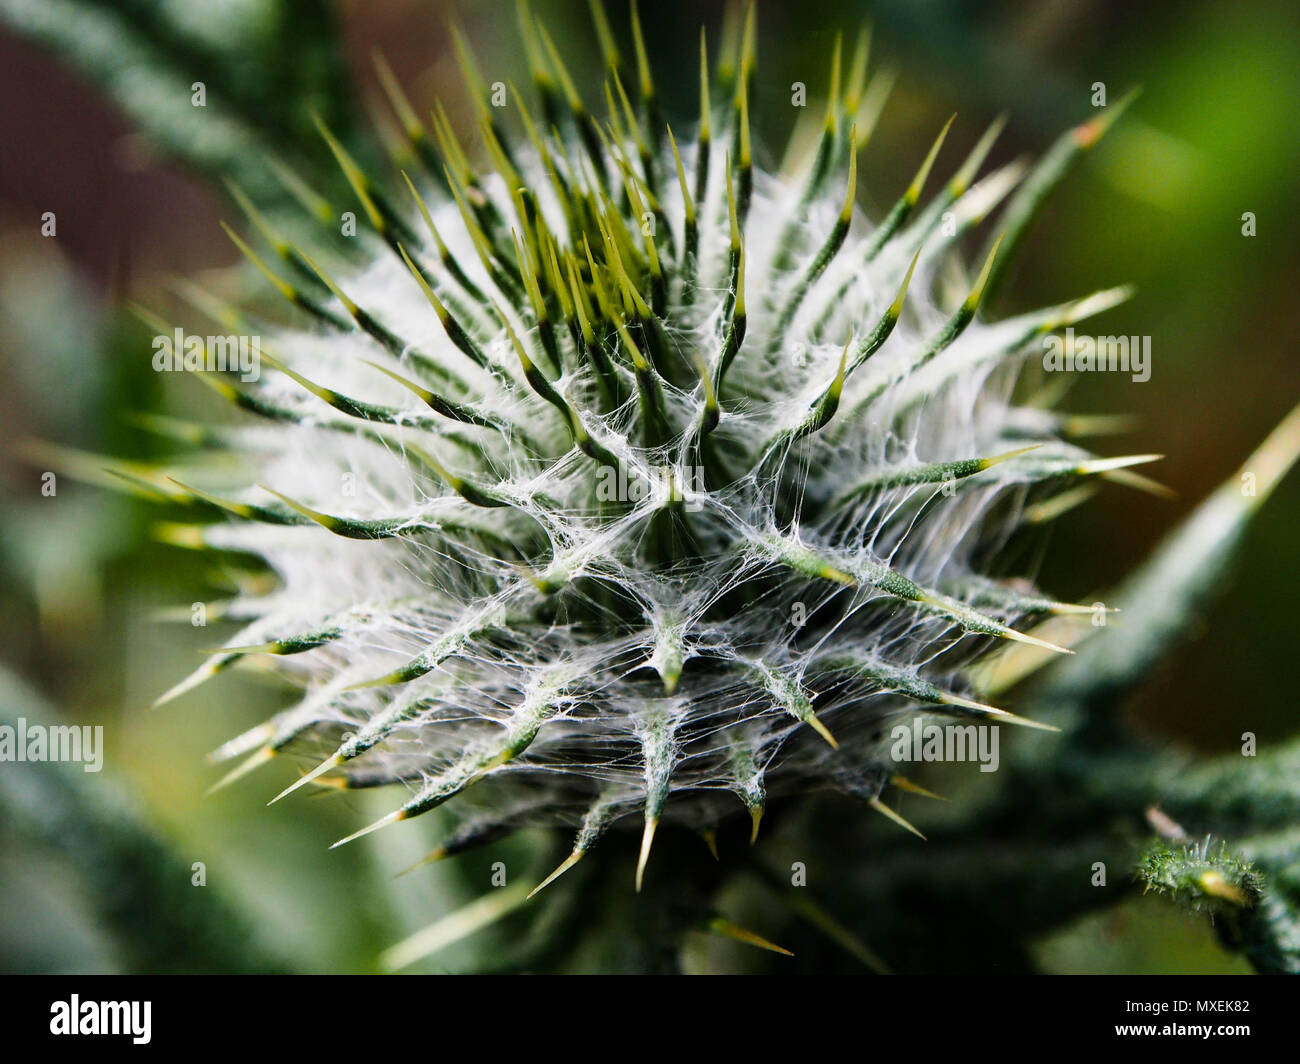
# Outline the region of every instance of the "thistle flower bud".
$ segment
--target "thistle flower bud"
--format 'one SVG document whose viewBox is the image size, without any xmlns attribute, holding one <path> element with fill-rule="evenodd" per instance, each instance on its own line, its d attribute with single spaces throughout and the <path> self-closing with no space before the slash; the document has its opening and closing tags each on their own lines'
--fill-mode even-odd
<svg viewBox="0 0 1300 1064">
<path fill-rule="evenodd" d="M 891 210 L 874 222 L 857 207 L 858 161 L 883 102 L 885 78 L 869 80 L 865 35 L 841 82 L 838 44 L 820 137 L 807 163 L 785 179 L 756 165 L 750 126 L 756 61 L 752 19 L 712 70 L 702 42 L 700 122 L 690 137 L 665 125 L 638 23 L 632 64 L 599 19 L 606 70 L 605 117 L 588 109 L 546 29 L 523 20 L 539 109 L 511 90 L 522 138 L 507 132 L 458 36 L 478 114 L 481 153 L 462 143 L 440 106 L 426 126 L 385 65 L 379 71 L 415 165 L 389 180 L 365 171 L 322 123 L 320 128 L 355 195 L 359 226 L 350 263 L 288 242 L 248 205 L 254 234 L 230 237 L 297 311 L 292 324 L 264 327 L 259 380 L 208 372 L 202 379 L 248 415 L 238 425 L 187 436 L 238 459 L 244 480 L 235 487 L 157 479 L 135 484 L 214 519 L 169 531 L 173 540 L 263 558 L 275 585 L 244 590 L 221 610 L 244 627 L 163 701 L 254 655 L 268 657 L 302 694 L 270 720 L 221 748 L 235 778 L 283 753 L 310 763 L 282 798 L 306 786 L 394 787 L 393 811 L 349 838 L 422 814 L 476 787 L 479 798 L 448 853 L 527 824 L 567 826 L 576 832 L 568 869 L 610 828 L 634 825 L 643 839 L 636 879 L 639 888 L 660 822 L 708 831 L 737 814 L 757 832 L 768 798 L 836 786 L 910 829 L 889 803 L 890 787 L 915 790 L 890 760 L 890 726 L 924 715 L 986 725 L 1033 723 L 974 698 L 964 670 L 999 641 L 1064 650 L 1023 630 L 1026 619 L 1069 610 L 1020 581 L 993 580 L 1007 537 L 1086 478 L 1112 475 L 1131 460 L 1103 461 L 1063 439 L 1063 422 L 1010 398 L 1018 370 L 1047 334 L 1120 302 L 1122 289 L 990 324 L 979 314 L 1009 247 L 1068 162 L 1056 151 L 1028 178 L 981 258 L 966 272 L 952 245 L 993 211 L 1025 175 L 1018 163 L 979 177 L 999 120 L 928 203 L 922 193 L 943 160 L 944 125 Z"/>
</svg>

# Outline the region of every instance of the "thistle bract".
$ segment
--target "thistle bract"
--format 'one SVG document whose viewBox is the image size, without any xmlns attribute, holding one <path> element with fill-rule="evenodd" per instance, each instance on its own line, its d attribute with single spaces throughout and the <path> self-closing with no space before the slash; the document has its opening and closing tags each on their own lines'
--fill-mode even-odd
<svg viewBox="0 0 1300 1064">
<path fill-rule="evenodd" d="M 1107 114 L 1067 135 L 1017 196 L 969 273 L 952 248 L 1020 183 L 1019 165 L 980 174 L 999 127 L 993 126 L 930 201 L 921 197 L 948 129 L 945 125 L 894 207 L 873 223 L 856 206 L 857 159 L 884 102 L 886 79 L 869 77 L 865 34 L 844 63 L 836 45 L 814 151 L 789 177 L 756 166 L 749 125 L 755 60 L 753 12 L 712 66 L 701 38 L 699 118 L 674 131 L 664 122 L 634 11 L 631 60 L 598 19 L 606 62 L 602 118 L 582 101 L 547 30 L 522 19 L 537 100 L 495 109 L 466 43 L 457 39 L 477 111 L 477 144 L 462 143 L 441 106 L 424 123 L 384 65 L 379 72 L 407 142 L 391 181 L 367 171 L 321 126 L 355 195 L 351 259 L 288 242 L 241 195 L 256 234 L 231 237 L 297 310 L 292 325 L 243 324 L 261 337 L 260 379 L 203 372 L 203 380 L 250 416 L 191 436 L 241 460 L 237 486 L 155 481 L 147 489 L 227 519 L 167 529 L 172 540 L 260 556 L 277 578 L 221 607 L 244 628 L 166 699 L 250 655 L 270 655 L 302 695 L 267 722 L 223 747 L 239 774 L 281 753 L 312 759 L 294 786 L 396 787 L 392 813 L 357 834 L 426 812 L 473 789 L 451 851 L 525 825 L 562 825 L 577 831 L 569 866 L 620 821 L 643 832 L 639 885 L 657 823 L 678 822 L 706 831 L 737 812 L 758 826 L 769 796 L 838 787 L 897 820 L 886 789 L 911 786 L 889 760 L 890 728 L 925 713 L 988 725 L 1029 722 L 977 700 L 961 677 L 974 658 L 1002 639 L 1055 648 L 1021 631 L 1027 618 L 1071 609 L 1006 576 L 999 558 L 1010 535 L 1094 475 L 1109 476 L 1137 459 L 1100 459 L 1065 441 L 1062 418 L 1011 399 L 1018 370 L 1047 335 L 1123 299 L 1117 290 L 990 325 L 979 311 L 1037 201 L 1113 116 Z M 289 186 L 334 226 L 334 212 L 295 177 Z"/>
</svg>

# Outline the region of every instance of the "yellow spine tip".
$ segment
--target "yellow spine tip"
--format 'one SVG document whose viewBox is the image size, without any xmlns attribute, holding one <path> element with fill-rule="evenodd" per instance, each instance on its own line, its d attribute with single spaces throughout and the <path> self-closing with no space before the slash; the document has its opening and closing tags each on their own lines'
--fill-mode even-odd
<svg viewBox="0 0 1300 1064">
<path fill-rule="evenodd" d="M 635 886 L 637 894 L 641 892 L 645 870 L 650 854 L 658 822 L 657 817 L 648 817 L 645 822 L 635 878 Z"/>
</svg>

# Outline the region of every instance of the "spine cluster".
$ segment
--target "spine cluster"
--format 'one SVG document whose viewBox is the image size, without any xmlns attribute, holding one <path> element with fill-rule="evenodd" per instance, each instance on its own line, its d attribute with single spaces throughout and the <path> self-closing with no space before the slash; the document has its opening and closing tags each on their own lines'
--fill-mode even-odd
<svg viewBox="0 0 1300 1064">
<path fill-rule="evenodd" d="M 442 106 L 423 120 L 382 62 L 379 73 L 405 137 L 394 182 L 370 176 L 322 124 L 364 223 L 345 260 L 325 239 L 310 252 L 285 239 L 237 190 L 257 237 L 229 236 L 297 312 L 289 325 L 263 325 L 262 378 L 198 374 L 249 416 L 237 425 L 185 429 L 185 439 L 241 460 L 235 486 L 153 479 L 140 489 L 222 519 L 167 527 L 172 541 L 258 555 L 276 578 L 270 588 L 248 588 L 221 609 L 242 631 L 164 700 L 253 655 L 269 656 L 303 691 L 296 702 L 219 751 L 241 774 L 283 752 L 314 758 L 295 785 L 398 786 L 395 810 L 355 835 L 426 812 L 473 788 L 448 854 L 529 823 L 576 827 L 571 867 L 615 821 L 637 816 L 644 823 L 638 886 L 661 818 L 708 830 L 735 811 L 748 812 L 756 835 L 769 794 L 837 786 L 908 826 L 883 799 L 888 786 L 911 787 L 889 760 L 889 723 L 927 713 L 985 724 L 1030 722 L 970 697 L 961 671 L 997 639 L 1060 649 L 1018 629 L 1026 619 L 1073 610 L 1004 575 L 999 560 L 1012 533 L 1076 500 L 1084 477 L 1114 477 L 1143 457 L 1102 460 L 1068 441 L 1068 419 L 1011 399 L 1020 365 L 1043 337 L 1121 301 L 1121 289 L 990 324 L 979 313 L 1031 211 L 1072 153 L 1086 150 L 1114 115 L 1073 130 L 1024 184 L 971 277 L 952 249 L 1019 185 L 1020 163 L 979 175 L 1001 125 L 996 123 L 927 205 L 921 196 L 949 128 L 945 126 L 893 208 L 874 224 L 856 207 L 857 159 L 885 102 L 887 78 L 869 76 L 865 34 L 843 70 L 837 41 L 815 152 L 791 178 L 755 166 L 749 121 L 756 58 L 753 15 L 730 30 L 714 67 L 700 40 L 700 117 L 681 141 L 662 117 L 636 13 L 629 65 L 596 4 L 605 67 L 603 119 L 588 110 L 546 28 L 522 18 L 536 100 L 498 109 L 465 41 L 456 37 L 477 117 L 477 145 L 463 144 Z M 305 207 L 332 220 L 336 209 L 288 174 Z M 223 318 L 247 323 L 249 312 L 217 307 Z"/>
</svg>

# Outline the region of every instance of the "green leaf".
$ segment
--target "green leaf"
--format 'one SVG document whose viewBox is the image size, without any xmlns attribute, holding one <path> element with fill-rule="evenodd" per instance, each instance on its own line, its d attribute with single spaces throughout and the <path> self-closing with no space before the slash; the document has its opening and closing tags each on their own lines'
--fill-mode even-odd
<svg viewBox="0 0 1300 1064">
<path fill-rule="evenodd" d="M 1122 611 L 1111 625 L 1094 633 L 1077 648 L 1077 656 L 1059 664 L 1045 684 L 1033 691 L 1033 701 L 1040 711 L 1028 715 L 1049 717 L 1059 724 L 1062 713 L 1079 725 L 1095 714 L 1113 711 L 1119 698 L 1142 680 L 1199 622 L 1231 561 L 1251 518 L 1300 455 L 1300 409 L 1295 408 L 1231 478 L 1225 481 L 1187 520 L 1158 546 L 1153 556 L 1106 599 Z"/>
<path fill-rule="evenodd" d="M 12 857 L 28 846 L 45 848 L 67 859 L 83 885 L 83 903 L 116 942 L 124 970 L 138 972 L 284 972 L 285 963 L 257 943 L 243 914 L 232 910 L 213 886 L 198 891 L 191 884 L 191 865 L 173 852 L 142 818 L 127 794 L 104 771 L 87 775 L 79 762 L 23 762 L 8 763 L 0 774 L 0 841 L 6 855 Z M 6 673 L 0 670 L 0 726 L 15 728 L 20 717 L 28 727 L 48 724 L 50 717 L 37 698 Z"/>
</svg>

